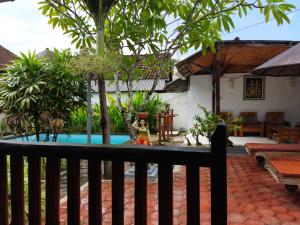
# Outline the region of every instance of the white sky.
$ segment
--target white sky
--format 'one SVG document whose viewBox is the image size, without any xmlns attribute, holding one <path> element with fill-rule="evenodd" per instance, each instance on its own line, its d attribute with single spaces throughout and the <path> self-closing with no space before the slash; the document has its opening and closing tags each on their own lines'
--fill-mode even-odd
<svg viewBox="0 0 300 225">
<path fill-rule="evenodd" d="M 63 49 L 70 48 L 75 49 L 71 45 L 71 40 L 59 29 L 53 30 L 51 26 L 48 25 L 46 16 L 45 18 L 38 9 L 38 0 L 16 0 L 13 2 L 0 3 L 0 44 L 16 54 L 19 54 L 20 51 L 25 52 L 29 50 L 39 52 L 47 48 L 53 49 L 54 48 Z M 291 24 L 278 27 L 274 21 L 268 24 L 264 24 L 229 34 L 223 34 L 222 36 L 224 40 L 231 40 L 238 35 L 243 40 L 300 40 L 300 28 L 299 24 L 300 20 L 300 10 L 288 16 L 291 18 Z M 234 18 L 236 30 L 258 23 L 264 20 L 264 18 L 256 12 L 251 12 L 248 17 L 240 19 L 241 18 Z M 177 53 L 175 57 L 181 59 L 195 52 L 192 48 L 188 53 L 183 56 Z M 287 2 L 295 4 L 298 9 L 300 8 L 300 0 L 286 0 Z"/>
<path fill-rule="evenodd" d="M 21 51 L 26 53 L 29 49 L 31 50 L 35 50 L 38 52 L 42 51 L 47 47 L 51 49 L 55 47 L 60 49 L 64 48 L 63 49 L 71 47 L 71 42 L 69 38 L 65 34 L 64 36 L 62 31 L 58 29 L 53 30 L 51 26 L 47 22 L 47 18 L 41 14 L 41 13 L 38 9 L 38 0 L 15 0 L 15 2 L 0 3 L 0 44 L 11 51 L 17 54 Z"/>
</svg>

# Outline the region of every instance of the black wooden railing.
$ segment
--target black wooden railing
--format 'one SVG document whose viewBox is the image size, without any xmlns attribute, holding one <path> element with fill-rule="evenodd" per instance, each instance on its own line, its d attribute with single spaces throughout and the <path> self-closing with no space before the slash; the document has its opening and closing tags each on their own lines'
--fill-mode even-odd
<svg viewBox="0 0 300 225">
<path fill-rule="evenodd" d="M 25 214 L 24 205 L 24 157 L 28 158 L 29 185 L 29 214 L 28 219 L 30 225 L 41 225 L 41 157 L 46 157 L 46 216 L 45 221 L 46 225 L 59 225 L 60 183 L 60 159 L 67 158 L 67 189 L 68 195 L 67 208 L 69 225 L 80 225 L 80 159 L 88 159 L 89 203 L 89 225 L 98 225 L 102 223 L 101 200 L 101 169 L 100 164 L 101 160 L 112 161 L 112 225 L 120 225 L 124 223 L 124 162 L 135 162 L 135 225 L 147 225 L 147 163 L 158 163 L 159 221 L 159 225 L 171 225 L 173 221 L 173 172 L 173 165 L 186 165 L 187 205 L 187 225 L 193 225 L 200 224 L 199 167 L 211 167 L 211 225 L 225 225 L 227 220 L 226 157 L 226 132 L 225 126 L 219 125 L 213 136 L 211 150 L 202 148 L 162 147 L 147 147 L 127 145 L 78 145 L 56 144 L 13 143 L 5 141 L 0 141 L 0 225 L 24 225 Z M 8 221 L 8 189 L 7 156 L 10 156 L 11 196 L 11 222 Z"/>
</svg>

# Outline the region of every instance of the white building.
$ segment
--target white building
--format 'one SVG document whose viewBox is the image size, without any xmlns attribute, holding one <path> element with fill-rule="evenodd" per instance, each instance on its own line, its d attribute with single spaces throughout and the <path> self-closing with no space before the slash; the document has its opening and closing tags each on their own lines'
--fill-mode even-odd
<svg viewBox="0 0 300 225">
<path fill-rule="evenodd" d="M 188 117 L 187 110 L 187 92 L 173 92 L 166 91 L 166 87 L 167 81 L 166 79 L 159 79 L 155 91 L 154 95 L 159 95 L 162 101 L 162 102 L 170 104 L 171 109 L 173 109 L 175 114 L 177 115 L 174 120 L 174 126 L 173 126 L 175 130 L 186 130 L 187 126 L 187 118 Z M 150 90 L 154 81 L 153 79 L 146 79 L 142 80 L 133 82 L 133 92 L 140 91 L 146 91 Z M 116 98 L 116 87 L 114 82 L 110 81 L 106 81 L 106 92 Z M 127 87 L 125 83 L 121 82 L 120 81 L 120 85 L 121 99 L 123 103 L 126 100 L 128 95 L 127 91 Z M 94 91 L 92 100 L 92 104 L 99 103 L 99 97 L 97 92 L 98 88 L 96 83 L 92 82 L 92 88 Z"/>
<path fill-rule="evenodd" d="M 219 103 L 220 111 L 228 112 L 232 112 L 234 116 L 238 116 L 240 112 L 257 112 L 258 120 L 264 121 L 266 112 L 285 112 L 285 120 L 294 124 L 300 121 L 300 94 L 299 90 L 300 82 L 300 78 L 284 77 L 262 77 L 264 84 L 262 87 L 262 95 L 260 99 L 250 100 L 245 97 L 246 86 L 245 82 L 252 70 L 296 44 L 298 42 L 284 41 L 225 41 L 219 44 L 219 50 L 215 53 L 208 51 L 205 55 L 200 51 L 189 57 L 183 60 L 176 65 L 180 73 L 189 80 L 189 87 L 187 93 L 187 114 L 186 121 L 187 127 L 193 126 L 193 118 L 195 114 L 199 114 L 200 110 L 197 105 L 203 106 L 211 110 L 215 109 Z M 215 71 L 217 59 L 220 66 L 219 87 L 219 95 L 217 92 L 217 87 L 212 78 L 216 78 Z M 215 96 L 215 100 L 213 102 L 213 96 Z"/>
</svg>

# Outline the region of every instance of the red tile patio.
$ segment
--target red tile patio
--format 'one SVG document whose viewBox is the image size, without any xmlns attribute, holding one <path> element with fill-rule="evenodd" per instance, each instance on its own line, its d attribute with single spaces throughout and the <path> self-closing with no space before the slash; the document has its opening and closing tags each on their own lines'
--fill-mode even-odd
<svg viewBox="0 0 300 225">
<path fill-rule="evenodd" d="M 254 158 L 243 156 L 230 156 L 228 159 L 228 225 L 300 225 L 300 192 L 290 193 L 281 185 L 277 185 L 275 181 L 268 172 L 256 164 Z M 186 224 L 186 210 L 185 195 L 186 191 L 185 184 L 185 167 L 179 167 L 174 172 L 174 225 L 182 225 Z M 201 220 L 201 225 L 210 225 L 210 194 L 209 185 L 210 179 L 209 170 L 205 168 L 201 168 L 200 174 L 201 180 L 200 194 Z M 158 206 L 157 183 L 148 183 L 148 225 L 154 225 L 158 224 Z M 125 224 L 128 225 L 134 224 L 134 182 L 130 181 L 125 181 Z M 103 181 L 102 193 L 103 195 L 103 225 L 111 224 L 111 183 L 108 181 Z M 88 212 L 87 187 L 82 189 L 81 212 L 82 224 L 88 224 Z M 60 212 L 62 225 L 66 224 L 66 201 L 61 206 Z"/>
</svg>

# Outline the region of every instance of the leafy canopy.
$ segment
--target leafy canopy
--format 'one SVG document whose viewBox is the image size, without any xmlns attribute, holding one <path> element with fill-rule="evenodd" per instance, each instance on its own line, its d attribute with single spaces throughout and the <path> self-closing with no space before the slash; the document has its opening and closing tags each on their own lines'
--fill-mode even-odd
<svg viewBox="0 0 300 225">
<path fill-rule="evenodd" d="M 260 11 L 265 17 L 267 23 L 273 16 L 279 26 L 290 19 L 285 15 L 295 7 L 284 0 L 244 0 L 230 1 L 208 0 L 108 0 L 103 0 L 103 6 L 106 10 L 103 16 L 105 27 L 105 41 L 108 47 L 119 49 L 129 49 L 133 54 L 137 55 L 142 49 L 150 52 L 165 51 L 163 52 L 180 50 L 183 54 L 190 48 L 198 49 L 201 45 L 204 51 L 207 47 L 214 49 L 214 42 L 221 39 L 220 33 L 224 31 L 229 33 L 234 27 L 233 15 L 237 15 L 240 17 L 247 15 L 251 10 L 256 9 Z M 39 3 L 41 12 L 50 19 L 48 22 L 54 27 L 61 27 L 72 39 L 72 43 L 76 44 L 76 48 L 87 47 L 91 48 L 96 41 L 97 19 L 96 17 L 99 0 L 90 1 L 88 0 L 70 0 L 66 1 L 58 0 L 44 0 Z"/>
<path fill-rule="evenodd" d="M 115 73 L 117 73 L 119 70 L 122 58 L 121 57 L 118 53 L 110 51 L 108 51 L 102 56 L 95 55 L 91 53 L 88 49 L 82 49 L 79 54 L 75 56 L 68 62 L 67 66 L 70 71 L 74 74 L 81 75 L 90 75 L 105 74 L 106 79 L 112 79 Z"/>
</svg>

